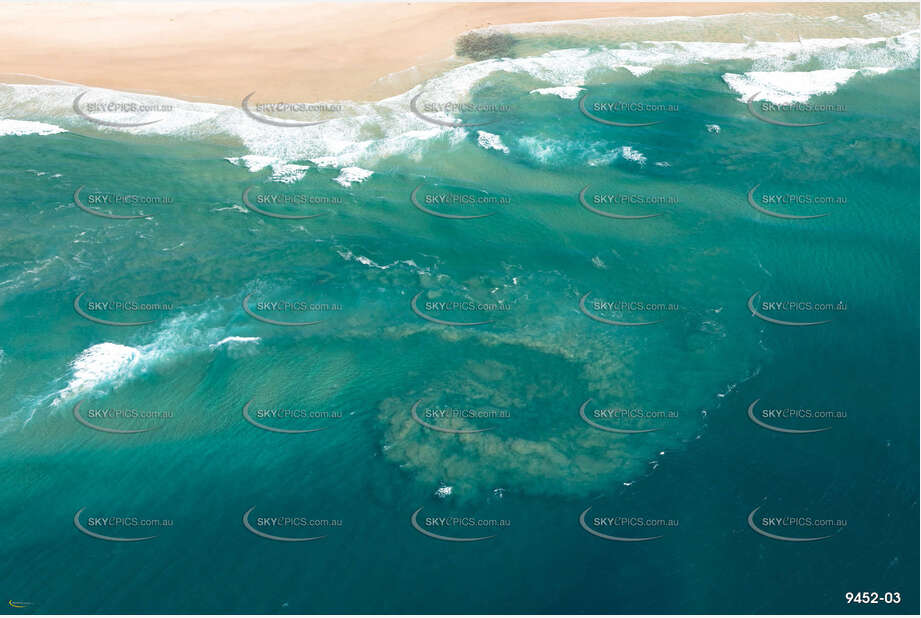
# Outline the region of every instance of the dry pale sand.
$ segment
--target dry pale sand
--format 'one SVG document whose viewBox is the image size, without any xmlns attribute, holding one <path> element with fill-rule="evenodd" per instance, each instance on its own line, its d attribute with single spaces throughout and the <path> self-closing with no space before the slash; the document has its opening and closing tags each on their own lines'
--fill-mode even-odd
<svg viewBox="0 0 921 618">
<path fill-rule="evenodd" d="M 261 100 L 300 101 L 376 99 L 402 91 L 436 72 L 441 61 L 453 55 L 456 36 L 468 30 L 499 24 L 625 16 L 707 15 L 759 11 L 830 15 L 856 9 L 855 5 L 830 4 L 674 3 L 272 3 L 205 3 L 149 2 L 29 3 L 1 2 L 0 7 L 0 82 L 29 81 L 28 75 L 126 91 L 154 93 L 184 99 L 236 104 L 249 92 L 257 91 Z"/>
</svg>

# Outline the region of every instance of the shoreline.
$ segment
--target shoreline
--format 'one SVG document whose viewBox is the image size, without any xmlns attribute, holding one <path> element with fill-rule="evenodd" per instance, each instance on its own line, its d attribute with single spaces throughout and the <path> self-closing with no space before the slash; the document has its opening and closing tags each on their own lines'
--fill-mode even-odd
<svg viewBox="0 0 921 618">
<path fill-rule="evenodd" d="M 5 60 L 0 75 L 8 83 L 66 83 L 200 102 L 238 106 L 245 95 L 256 90 L 262 100 L 310 102 L 342 100 L 373 101 L 404 92 L 433 76 L 473 60 L 454 57 L 456 37 L 468 31 L 488 27 L 622 17 L 695 17 L 757 12 L 825 17 L 844 14 L 861 15 L 887 5 L 828 3 L 414 3 L 277 3 L 255 4 L 175 2 L 159 3 L 90 2 L 71 5 L 0 3 L 0 56 Z M 917 6 L 900 2 L 899 8 Z"/>
</svg>

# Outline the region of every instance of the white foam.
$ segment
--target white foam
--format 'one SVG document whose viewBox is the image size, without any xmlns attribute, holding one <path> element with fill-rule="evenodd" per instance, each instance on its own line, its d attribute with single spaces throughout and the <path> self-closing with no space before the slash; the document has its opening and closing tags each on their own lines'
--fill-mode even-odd
<svg viewBox="0 0 921 618">
<path fill-rule="evenodd" d="M 569 140 L 547 137 L 523 136 L 517 140 L 518 146 L 531 158 L 541 163 L 551 165 L 566 158 L 573 157 L 583 161 L 590 166 L 606 166 L 617 160 L 626 160 L 644 166 L 647 161 L 646 155 L 630 146 L 611 148 L 609 143 L 600 141 L 587 144 Z"/>
<path fill-rule="evenodd" d="M 564 99 L 573 100 L 585 89 L 579 86 L 560 86 L 556 87 L 540 88 L 531 90 L 528 94 L 551 95 Z"/>
<path fill-rule="evenodd" d="M 595 167 L 609 165 L 615 161 L 620 159 L 633 162 L 641 166 L 645 166 L 647 162 L 647 158 L 645 154 L 629 146 L 623 146 L 611 150 L 603 155 L 591 157 L 587 160 L 587 165 Z"/>
<path fill-rule="evenodd" d="M 738 100 L 745 102 L 752 100 L 765 100 L 777 104 L 787 104 L 797 102 L 806 102 L 813 95 L 834 93 L 839 85 L 847 82 L 857 71 L 850 69 L 839 69 L 802 72 L 769 72 L 755 71 L 742 74 L 726 73 L 721 77 L 729 88 L 741 95 Z"/>
<path fill-rule="evenodd" d="M 261 337 L 229 336 L 228 336 L 215 343 L 210 345 L 210 349 L 214 349 L 223 346 L 234 346 L 253 343 L 257 344 L 261 342 Z"/>
<path fill-rule="evenodd" d="M 251 154 L 238 157 L 227 157 L 224 159 L 234 165 L 246 167 L 250 172 L 258 172 L 278 161 L 276 158 L 268 156 Z"/>
<path fill-rule="evenodd" d="M 66 386 L 58 394 L 52 403 L 53 407 L 65 400 L 88 393 L 101 384 L 109 382 L 120 382 L 130 375 L 138 366 L 142 357 L 141 351 L 136 348 L 110 342 L 104 342 L 90 347 L 82 351 L 70 364 L 71 372 L 71 378 Z"/>
<path fill-rule="evenodd" d="M 798 72 L 778 71 L 767 72 L 761 71 L 753 71 L 742 74 L 726 73 L 722 77 L 726 84 L 734 91 L 740 94 L 739 101 L 762 100 L 777 104 L 806 103 L 812 96 L 835 93 L 839 87 L 861 72 L 871 75 L 883 74 L 891 69 L 883 67 L 871 67 L 862 70 L 852 69 L 828 69 Z"/>
<path fill-rule="evenodd" d="M 478 145 L 486 149 L 490 149 L 500 151 L 508 154 L 509 150 L 507 146 L 504 145 L 499 135 L 494 134 L 484 131 L 477 131 L 478 139 L 477 138 Z"/>
<path fill-rule="evenodd" d="M 608 48 L 554 50 L 537 56 L 483 60 L 456 67 L 404 93 L 373 103 L 342 102 L 342 111 L 329 114 L 325 122 L 318 125 L 292 128 L 275 126 L 252 119 L 238 107 L 186 102 L 168 98 L 89 89 L 84 100 L 134 100 L 168 106 L 170 111 L 125 116 L 124 120 L 157 119 L 153 124 L 133 127 L 110 127 L 98 125 L 73 114 L 73 100 L 88 88 L 74 85 L 0 85 L 0 113 L 18 122 L 51 118 L 63 128 L 146 135 L 165 135 L 196 139 L 205 136 L 219 135 L 239 140 L 248 154 L 279 165 L 301 162 L 340 168 L 372 169 L 376 160 L 399 153 L 421 159 L 428 145 L 441 139 L 452 145 L 468 135 L 464 129 L 433 125 L 410 111 L 409 102 L 419 94 L 422 102 L 454 104 L 469 100 L 470 91 L 485 78 L 502 72 L 531 78 L 539 88 L 569 88 L 609 80 L 604 71 L 621 68 L 640 76 L 662 66 L 686 66 L 732 60 L 751 61 L 751 73 L 856 70 L 872 67 L 883 69 L 913 67 L 919 57 L 918 30 L 893 36 L 868 38 L 803 39 L 798 41 L 729 43 L 706 41 L 653 41 L 627 42 Z M 295 178 L 303 169 L 277 169 L 277 180 Z M 105 119 L 121 120 L 119 114 L 106 114 Z M 797 96 L 810 96 L 805 92 L 797 92 Z"/>
<path fill-rule="evenodd" d="M 420 267 L 413 259 L 401 260 L 396 260 L 388 264 L 382 265 L 367 257 L 362 255 L 357 255 L 348 249 L 343 248 L 336 250 L 337 254 L 346 261 L 355 261 L 369 267 L 381 270 L 387 270 L 395 266 L 402 264 L 409 267 L 415 272 L 419 274 L 428 274 L 428 270 Z"/>
<path fill-rule="evenodd" d="M 645 154 L 636 150 L 629 146 L 623 146 L 617 150 L 623 158 L 637 163 L 642 166 L 646 165 L 647 159 Z"/>
<path fill-rule="evenodd" d="M 224 159 L 235 165 L 246 167 L 250 172 L 257 172 L 271 166 L 273 173 L 269 180 L 284 183 L 293 183 L 302 179 L 310 168 L 310 165 L 301 165 L 287 162 L 274 157 L 261 155 L 246 155 L 238 157 L 227 157 Z"/>
<path fill-rule="evenodd" d="M 344 187 L 350 187 L 352 183 L 362 183 L 374 173 L 374 172 L 358 167 L 351 166 L 342 168 L 338 177 L 333 180 Z"/>
<path fill-rule="evenodd" d="M 533 136 L 525 136 L 518 139 L 518 145 L 525 149 L 528 154 L 533 158 L 542 163 L 551 161 L 556 155 L 558 147 L 552 140 L 542 140 Z"/>
<path fill-rule="evenodd" d="M 652 67 L 642 66 L 624 65 L 620 68 L 624 68 L 636 77 L 640 77 L 654 70 Z"/>
<path fill-rule="evenodd" d="M 249 213 L 250 211 L 242 206 L 238 204 L 231 205 L 233 206 L 216 208 L 212 209 L 213 212 L 228 211 L 235 211 L 245 213 Z"/>
<path fill-rule="evenodd" d="M 69 365 L 70 375 L 66 386 L 53 394 L 52 405 L 58 405 L 65 401 L 102 388 L 113 389 L 154 366 L 174 361 L 191 352 L 207 352 L 210 347 L 209 342 L 223 339 L 227 316 L 213 315 L 210 311 L 190 314 L 182 313 L 164 321 L 148 342 L 131 346 L 108 342 L 93 345 L 80 352 Z"/>
<path fill-rule="evenodd" d="M 311 166 L 288 163 L 283 163 L 273 167 L 273 174 L 270 180 L 288 184 L 296 182 L 302 179 Z"/>
<path fill-rule="evenodd" d="M 32 267 L 25 268 L 13 278 L 4 281 L 0 281 L 0 288 L 5 293 L 9 293 L 22 287 L 48 280 L 56 274 L 50 273 L 39 274 L 52 266 L 56 267 L 67 266 L 65 260 L 59 256 L 53 256 L 43 260 L 39 260 L 32 262 L 22 263 L 19 265 L 24 267 L 28 265 Z"/>
<path fill-rule="evenodd" d="M 435 496 L 442 499 L 446 498 L 452 495 L 453 491 L 453 486 L 440 486 L 434 493 Z"/>
<path fill-rule="evenodd" d="M 710 133 L 718 134 L 722 131 L 720 125 L 716 124 L 707 124 L 706 127 L 707 132 Z"/>
<path fill-rule="evenodd" d="M 66 130 L 55 125 L 42 122 L 10 119 L 4 119 L 0 118 L 0 136 L 49 135 L 66 132 Z"/>
</svg>

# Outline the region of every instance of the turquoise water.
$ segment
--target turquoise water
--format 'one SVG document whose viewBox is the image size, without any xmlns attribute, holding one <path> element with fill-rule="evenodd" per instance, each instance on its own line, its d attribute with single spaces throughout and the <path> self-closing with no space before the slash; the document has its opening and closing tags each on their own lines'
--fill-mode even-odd
<svg viewBox="0 0 921 618">
<path fill-rule="evenodd" d="M 69 128 L 60 134 L 0 135 L 0 247 L 0 438 L 3 595 L 34 605 L 11 612 L 450 613 L 597 612 L 916 612 L 918 608 L 918 66 L 915 60 L 881 75 L 859 73 L 808 103 L 841 105 L 842 112 L 770 112 L 772 119 L 826 124 L 802 129 L 758 120 L 720 76 L 752 70 L 750 59 L 658 67 L 648 75 L 598 68 L 575 99 L 530 93 L 543 85 L 531 75 L 499 70 L 476 82 L 470 101 L 507 104 L 509 111 L 460 113 L 458 120 L 487 126 L 449 130 L 415 119 L 436 133 L 328 167 L 303 154 L 255 169 L 250 136 L 113 132 L 68 117 L 32 113 L 28 118 Z M 831 535 L 819 542 L 783 542 L 757 534 L 746 522 L 755 507 L 764 515 L 835 519 L 832 526 L 770 529 L 791 538 Z M 762 407 L 844 411 L 833 419 L 766 419 L 779 429 L 829 429 L 799 436 L 759 427 L 746 413 L 756 398 Z M 584 102 L 633 101 L 677 106 L 674 111 L 597 113 L 606 120 L 660 124 L 623 128 L 593 121 L 578 110 Z M 800 221 L 767 216 L 748 205 L 747 193 L 832 197 L 831 205 L 762 203 L 781 214 L 828 216 Z M 828 324 L 786 327 L 753 317 L 746 302 L 758 291 L 760 301 L 809 301 L 833 306 L 819 311 L 758 309 L 774 319 Z M 901 604 L 848 605 L 846 592 L 899 592 Z M 89 198 L 107 193 L 158 198 L 162 203 L 110 207 Z M 314 542 L 277 542 L 252 534 L 241 521 L 250 507 L 257 530 L 283 537 L 325 537 Z M 160 527 L 91 524 L 108 515 L 166 520 Z M 327 520 L 312 526 L 259 526 L 256 516 Z M 618 543 L 592 536 L 578 518 L 590 506 L 589 526 L 605 534 L 656 540 Z M 409 519 L 419 508 L 422 529 L 455 538 L 495 537 L 453 544 L 415 531 Z M 626 221 L 593 214 L 578 201 L 585 186 L 585 200 L 605 212 L 658 217 Z M 312 219 L 274 219 L 247 208 L 241 196 L 250 188 L 248 202 L 274 214 L 322 214 Z M 149 310 L 91 309 L 106 299 L 152 304 Z M 487 519 L 482 525 L 440 527 L 426 516 Z M 150 418 L 99 418 L 92 409 L 138 410 Z M 256 416 L 260 408 L 317 412 L 309 418 Z M 604 527 L 604 516 L 642 517 L 654 524 Z M 374 173 L 347 186 L 335 181 L 349 165 Z M 76 205 L 80 203 L 104 213 L 152 215 L 127 221 L 94 216 Z M 594 197 L 626 194 L 648 203 L 611 206 Z M 241 412 L 249 401 L 252 419 L 276 429 L 321 431 L 280 434 L 249 424 Z M 245 298 L 252 313 L 275 320 L 318 322 L 308 326 L 280 326 L 255 319 L 244 310 Z M 409 198 L 418 186 L 417 201 L 440 214 L 489 216 L 455 220 L 424 213 Z M 126 543 L 92 539 L 73 524 L 115 538 L 157 537 Z M 148 324 L 116 327 L 80 317 L 73 304 L 82 293 L 79 306 L 94 319 Z M 95 430 L 74 419 L 76 405 L 84 420 L 106 429 L 151 430 L 126 435 Z M 362 125 L 361 138 L 376 146 L 392 136 Z M 320 303 L 323 307 L 274 311 L 270 302 Z M 484 418 L 439 418 L 442 409 L 478 411 Z M 587 293 L 586 312 L 610 321 L 655 323 L 622 327 L 590 319 L 579 304 Z M 425 196 L 492 199 L 441 206 Z M 594 410 L 625 410 L 647 415 L 609 418 Z M 620 434 L 589 426 L 578 412 L 587 399 L 589 419 Z M 643 303 L 612 309 L 593 301 Z M 438 302 L 475 303 L 450 312 Z M 809 59 L 798 70 L 829 68 Z"/>
</svg>

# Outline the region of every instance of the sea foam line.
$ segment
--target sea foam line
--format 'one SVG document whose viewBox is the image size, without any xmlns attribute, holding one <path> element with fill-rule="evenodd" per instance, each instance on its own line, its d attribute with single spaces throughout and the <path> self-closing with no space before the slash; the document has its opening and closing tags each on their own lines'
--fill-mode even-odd
<svg viewBox="0 0 921 618">
<path fill-rule="evenodd" d="M 195 139 L 215 135 L 228 135 L 239 139 L 247 154 L 238 162 L 253 170 L 260 160 L 272 166 L 274 180 L 297 180 L 305 169 L 287 166 L 306 161 L 325 167 L 370 169 L 376 160 L 400 153 L 420 158 L 429 144 L 445 139 L 450 146 L 468 137 L 465 129 L 433 125 L 410 111 L 409 102 L 419 94 L 422 100 L 456 103 L 467 100 L 473 87 L 489 76 L 502 72 L 525 75 L 534 80 L 528 91 L 580 87 L 590 83 L 599 70 L 621 68 L 639 77 L 657 68 L 742 60 L 751 62 L 750 71 L 734 81 L 736 87 L 758 75 L 800 72 L 804 69 L 842 72 L 860 70 L 868 75 L 917 65 L 919 53 L 918 29 L 890 37 L 805 39 L 793 42 L 721 42 L 649 41 L 624 43 L 615 47 L 563 49 L 529 57 L 492 59 L 462 65 L 398 95 L 371 103 L 341 102 L 341 111 L 327 117 L 321 125 L 290 128 L 267 125 L 251 118 L 238 107 L 181 101 L 164 97 L 90 89 L 86 97 L 160 105 L 172 111 L 149 113 L 145 118 L 158 120 L 150 125 L 131 127 L 100 127 L 73 114 L 73 102 L 86 88 L 67 85 L 0 85 L 0 115 L 16 121 L 54 120 L 57 130 L 76 129 L 127 133 L 145 136 L 166 135 Z M 138 120 L 135 113 L 106 114 L 106 120 Z M 813 96 L 801 89 L 787 95 L 799 98 Z M 439 119 L 454 119 L 450 114 L 441 113 Z M 792 88 L 792 77 L 785 86 Z"/>
</svg>

